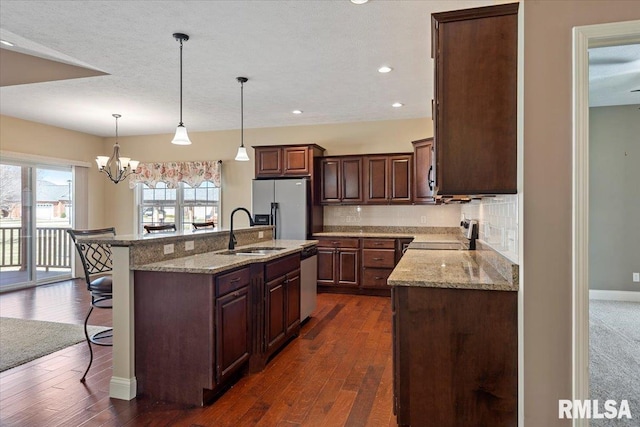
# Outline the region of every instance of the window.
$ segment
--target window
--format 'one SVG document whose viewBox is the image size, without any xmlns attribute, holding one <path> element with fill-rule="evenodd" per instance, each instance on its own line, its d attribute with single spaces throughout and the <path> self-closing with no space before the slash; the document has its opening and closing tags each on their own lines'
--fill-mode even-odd
<svg viewBox="0 0 640 427">
<path fill-rule="evenodd" d="M 192 229 L 192 222 L 214 221 L 218 227 L 219 223 L 221 192 L 211 181 L 205 181 L 196 187 L 180 182 L 176 188 L 168 188 L 167 184 L 159 181 L 153 189 L 146 184 L 137 184 L 139 205 L 138 218 L 139 230 L 142 230 L 144 225 L 176 224 L 177 230 L 188 231 Z"/>
</svg>

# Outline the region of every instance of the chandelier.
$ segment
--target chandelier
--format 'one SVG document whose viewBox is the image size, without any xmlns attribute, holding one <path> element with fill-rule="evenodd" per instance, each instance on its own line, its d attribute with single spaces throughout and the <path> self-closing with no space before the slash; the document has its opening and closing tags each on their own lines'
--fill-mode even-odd
<svg viewBox="0 0 640 427">
<path fill-rule="evenodd" d="M 120 147 L 118 141 L 118 119 L 122 116 L 119 114 L 112 114 L 116 121 L 116 140 L 111 157 L 105 156 L 96 156 L 96 162 L 100 172 L 105 173 L 113 183 L 117 184 L 123 180 L 137 169 L 139 162 L 126 157 L 120 157 L 119 151 Z"/>
</svg>

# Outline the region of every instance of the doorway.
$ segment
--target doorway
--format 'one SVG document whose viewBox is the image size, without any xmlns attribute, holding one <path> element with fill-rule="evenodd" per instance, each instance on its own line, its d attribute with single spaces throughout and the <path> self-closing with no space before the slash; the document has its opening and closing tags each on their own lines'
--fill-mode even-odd
<svg viewBox="0 0 640 427">
<path fill-rule="evenodd" d="M 574 69 L 573 108 L 574 106 L 573 156 L 573 278 L 573 399 L 582 400 L 589 399 L 589 240 L 589 57 L 588 48 L 620 45 L 640 42 L 639 21 L 585 26 L 574 28 Z M 574 420 L 574 426 L 588 426 L 588 419 Z"/>
<path fill-rule="evenodd" d="M 73 175 L 71 167 L 52 166 L 33 164 L 2 162 L 0 166 L 0 233 L 2 237 L 2 246 L 0 246 L 0 292 L 8 291 L 71 278 L 72 245 L 66 230 L 72 227 L 74 218 L 73 199 Z"/>
</svg>

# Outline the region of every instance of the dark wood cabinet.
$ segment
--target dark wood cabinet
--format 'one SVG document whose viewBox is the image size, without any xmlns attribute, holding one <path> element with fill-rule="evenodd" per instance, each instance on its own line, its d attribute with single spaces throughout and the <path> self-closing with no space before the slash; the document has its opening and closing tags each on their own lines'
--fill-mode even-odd
<svg viewBox="0 0 640 427">
<path fill-rule="evenodd" d="M 330 157 L 322 158 L 320 162 L 320 182 L 321 186 L 320 193 L 320 202 L 323 204 L 357 204 L 363 202 L 362 183 L 362 156 L 341 156 L 339 157 Z"/>
<path fill-rule="evenodd" d="M 360 244 L 359 239 L 341 238 L 336 239 L 326 238 L 319 238 L 318 249 L 318 286 L 357 288 L 360 282 Z"/>
<path fill-rule="evenodd" d="M 496 194 L 517 193 L 517 79 L 518 3 L 507 4 L 432 14 L 432 55 L 435 64 L 434 101 L 435 152 L 436 160 L 436 184 L 439 195 Z"/>
<path fill-rule="evenodd" d="M 365 184 L 364 203 L 369 204 L 410 203 L 412 200 L 412 170 L 413 172 L 412 154 L 385 154 L 383 155 L 373 155 L 365 156 L 364 178 L 363 180 Z"/>
<path fill-rule="evenodd" d="M 392 289 L 393 366 L 394 376 L 394 410 L 399 426 L 449 427 L 468 426 L 511 427 L 517 425 L 517 292 L 397 286 Z"/>
<path fill-rule="evenodd" d="M 266 314 L 265 318 L 266 322 L 266 349 L 267 353 L 271 353 L 281 345 L 284 341 L 286 332 L 285 317 L 285 300 L 286 286 L 285 282 L 286 278 L 283 276 L 266 284 Z"/>
<path fill-rule="evenodd" d="M 249 360 L 251 349 L 251 340 L 249 327 L 251 320 L 250 315 L 249 292 L 249 280 L 238 284 L 238 287 L 227 294 L 216 299 L 216 366 L 217 380 L 219 384 L 223 383 Z"/>
<path fill-rule="evenodd" d="M 277 177 L 283 175 L 282 148 L 278 147 L 254 147 L 255 151 L 255 178 L 266 177 Z"/>
<path fill-rule="evenodd" d="M 267 357 L 276 351 L 290 338 L 299 333 L 300 325 L 300 254 L 294 254 L 265 264 L 265 278 L 266 282 L 265 289 L 265 352 Z"/>
<path fill-rule="evenodd" d="M 258 262 L 216 275 L 207 274 L 142 271 L 134 271 L 135 289 L 135 364 L 138 394 L 161 400 L 199 406 L 210 402 L 244 372 L 261 372 L 271 355 L 300 332 L 300 253 L 295 253 L 264 263 Z"/>
<path fill-rule="evenodd" d="M 396 264 L 396 239 L 363 239 L 362 250 L 362 277 L 361 288 L 388 289 L 387 280 Z"/>
<path fill-rule="evenodd" d="M 279 146 L 257 146 L 253 147 L 255 151 L 255 175 L 256 179 L 263 178 L 294 177 L 305 176 L 313 176 L 314 172 L 314 158 L 322 156 L 324 148 L 314 144 L 309 145 L 291 146 L 287 145 Z"/>
<path fill-rule="evenodd" d="M 413 191 L 413 200 L 415 204 L 426 203 L 434 203 L 435 175 L 435 162 L 433 138 L 427 138 L 411 142 L 414 146 Z"/>
</svg>

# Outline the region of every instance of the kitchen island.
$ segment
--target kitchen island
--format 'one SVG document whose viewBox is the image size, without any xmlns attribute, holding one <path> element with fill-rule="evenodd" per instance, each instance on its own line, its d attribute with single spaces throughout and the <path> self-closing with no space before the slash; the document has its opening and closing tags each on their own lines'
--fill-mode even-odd
<svg viewBox="0 0 640 427">
<path fill-rule="evenodd" d="M 249 304 L 249 298 L 259 299 L 256 288 L 266 273 L 280 275 L 274 279 L 282 279 L 274 290 L 274 303 L 282 306 L 282 314 L 278 320 L 284 323 L 286 314 L 295 315 L 295 305 L 287 311 L 284 303 L 295 300 L 295 277 L 289 276 L 299 270 L 299 253 L 305 246 L 314 245 L 316 241 L 294 241 L 272 240 L 271 226 L 257 226 L 233 231 L 239 243 L 237 248 L 254 246 L 279 248 L 262 254 L 246 256 L 225 253 L 230 231 L 219 229 L 193 232 L 138 235 L 121 235 L 110 238 L 86 239 L 111 245 L 113 260 L 113 366 L 109 397 L 130 400 L 146 387 L 136 379 L 136 364 L 154 365 L 163 358 L 164 350 L 157 350 L 153 358 L 143 361 L 135 354 L 145 336 L 145 348 L 149 349 L 149 342 L 171 346 L 176 345 L 173 341 L 165 342 L 162 337 L 163 331 L 172 332 L 167 323 L 163 329 L 160 325 L 167 318 L 161 313 L 163 309 L 178 309 L 177 298 L 189 299 L 199 306 L 212 308 L 212 304 L 222 302 L 217 298 L 244 292 L 237 285 L 248 276 L 253 286 L 246 288 L 245 302 Z M 237 366 L 242 368 L 251 355 L 258 355 L 251 360 L 252 369 L 260 369 L 276 348 L 295 334 L 296 326 L 289 323 L 283 337 L 279 336 L 270 353 L 253 349 Z M 195 399 L 193 393 L 184 399 L 170 397 L 185 395 L 173 390 L 164 395 L 167 399 L 192 404 L 201 404 L 212 396 L 199 387 L 201 397 Z M 236 366 L 218 374 L 216 367 L 210 365 L 208 374 L 212 381 L 223 380 L 215 383 L 214 392 L 237 371 Z M 214 311 L 207 314 L 211 322 L 205 325 L 191 325 L 191 331 L 208 330 L 214 333 Z M 235 355 L 240 346 L 229 336 L 227 355 Z M 218 308 L 230 307 L 229 314 L 237 316 L 238 305 L 223 305 Z M 225 274 L 247 270 L 236 279 L 231 275 L 225 283 Z M 181 338 L 193 343 L 187 328 Z M 249 315 L 254 316 L 254 304 L 246 306 Z M 155 275 L 154 279 L 164 277 L 159 281 L 149 281 L 144 275 Z M 181 357 L 190 353 L 188 348 L 182 348 Z M 217 349 L 209 347 L 206 354 L 213 354 Z M 144 331 L 145 320 L 151 320 Z M 187 316 L 196 312 L 185 310 Z M 215 339 L 218 335 L 212 335 L 207 339 Z M 283 282 L 291 279 L 292 285 Z M 250 329 L 250 333 L 255 333 L 257 329 Z M 252 328 L 261 327 L 252 323 Z M 278 260 L 288 260 L 284 264 Z"/>
<path fill-rule="evenodd" d="M 394 408 L 399 426 L 449 426 L 472 425 L 511 426 L 517 425 L 517 310 L 518 266 L 479 242 L 477 251 L 408 249 L 388 279 L 388 283 L 392 288 L 393 342 L 394 368 Z"/>
</svg>

